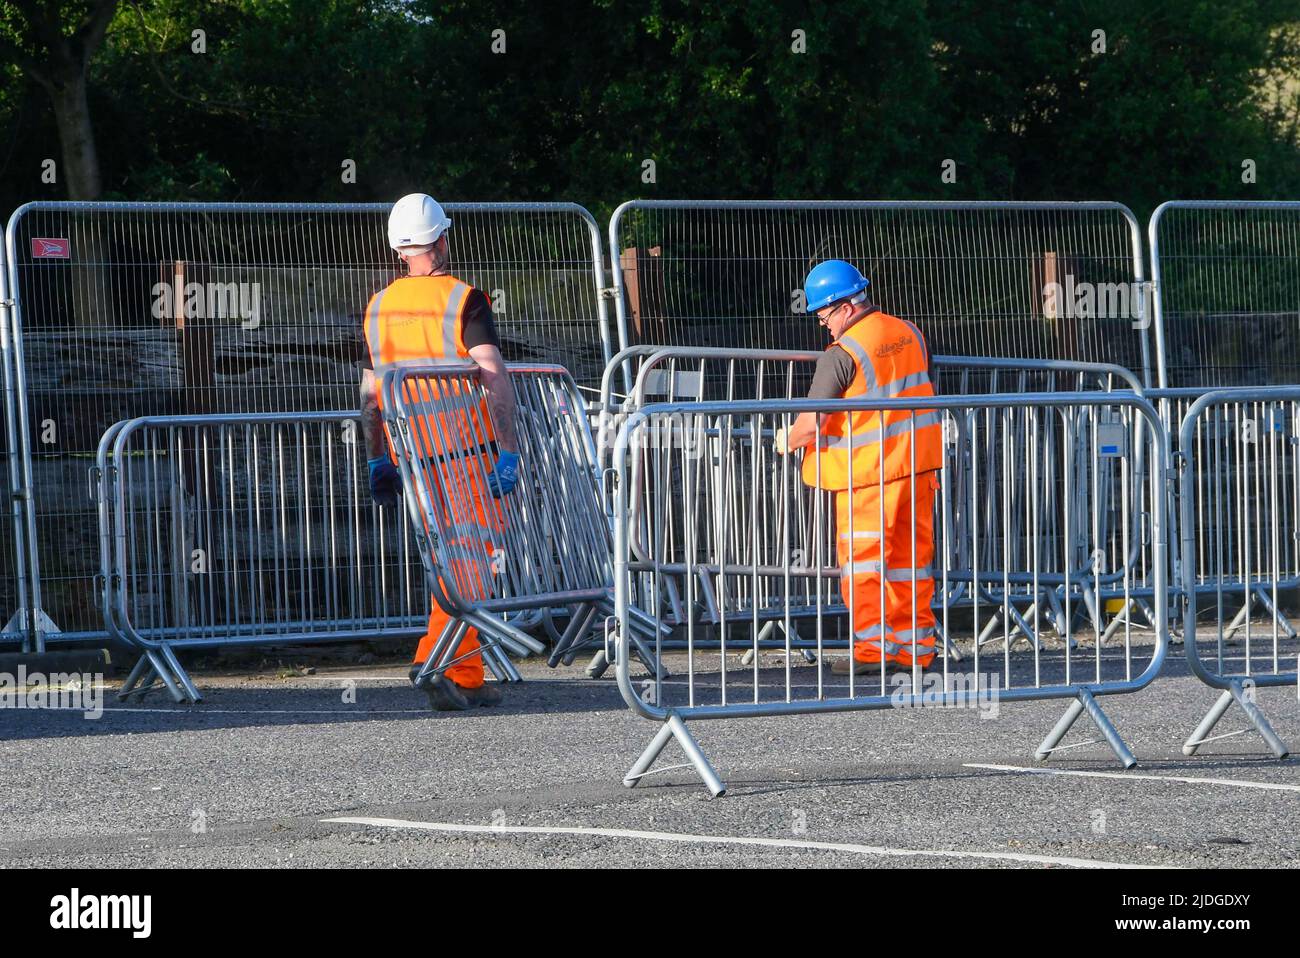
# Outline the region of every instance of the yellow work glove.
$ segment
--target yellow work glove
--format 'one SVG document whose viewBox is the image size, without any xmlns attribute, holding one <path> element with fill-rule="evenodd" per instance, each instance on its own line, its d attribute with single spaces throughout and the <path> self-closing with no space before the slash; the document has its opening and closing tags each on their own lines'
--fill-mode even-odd
<svg viewBox="0 0 1300 958">
<path fill-rule="evenodd" d="M 791 451 L 788 445 L 788 428 L 782 427 L 777 429 L 774 440 L 773 447 L 777 455 L 788 455 Z"/>
</svg>

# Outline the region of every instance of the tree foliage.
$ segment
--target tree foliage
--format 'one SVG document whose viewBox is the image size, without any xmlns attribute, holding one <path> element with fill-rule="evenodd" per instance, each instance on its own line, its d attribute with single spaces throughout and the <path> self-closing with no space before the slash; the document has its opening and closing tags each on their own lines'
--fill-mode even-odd
<svg viewBox="0 0 1300 958">
<path fill-rule="evenodd" d="M 631 196 L 679 197 L 1120 199 L 1142 212 L 1171 197 L 1275 197 L 1300 195 L 1296 69 L 1300 59 L 1300 0 L 1100 0 L 1055 4 L 1026 0 L 795 2 L 791 0 L 594 0 L 555 6 L 490 0 L 246 0 L 122 0 L 89 72 L 89 99 L 106 197 L 139 199 L 373 200 L 420 188 L 450 199 L 577 199 L 601 213 Z M 40 85 L 14 59 L 17 17 L 11 9 L 0 20 L 11 56 L 0 64 L 0 210 L 33 198 L 64 197 L 66 185 L 40 182 L 40 160 L 57 156 L 59 131 Z M 941 182 L 941 163 L 956 162 L 956 183 Z M 1241 182 L 1245 159 L 1255 160 L 1257 183 Z M 343 161 L 356 163 L 356 183 L 343 182 Z M 643 181 L 643 161 L 654 160 L 655 182 Z"/>
</svg>

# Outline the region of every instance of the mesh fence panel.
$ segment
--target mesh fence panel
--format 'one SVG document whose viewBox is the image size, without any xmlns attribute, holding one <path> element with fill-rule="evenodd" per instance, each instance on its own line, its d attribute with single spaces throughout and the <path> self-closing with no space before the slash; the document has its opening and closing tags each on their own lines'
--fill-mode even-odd
<svg viewBox="0 0 1300 958">
<path fill-rule="evenodd" d="M 94 506 L 87 494 L 87 474 L 100 436 L 113 422 L 138 416 L 346 409 L 357 406 L 358 360 L 364 356 L 361 317 L 369 297 L 398 275 L 398 262 L 386 243 L 387 204 L 47 204 L 31 204 L 16 213 L 8 228 L 22 349 L 18 372 L 25 381 L 43 607 L 64 631 L 100 631 L 92 578 L 97 568 Z M 607 353 L 599 300 L 598 231 L 586 210 L 571 204 L 446 204 L 454 222 L 451 234 L 452 271 L 491 295 L 506 359 L 563 361 L 585 385 L 596 387 Z"/>
<path fill-rule="evenodd" d="M 1154 278 L 1157 282 L 1157 319 L 1162 339 L 1167 386 L 1178 387 L 1247 386 L 1295 383 L 1300 372 L 1300 359 L 1293 349 L 1278 348 L 1294 342 L 1300 333 L 1300 202 L 1188 202 L 1166 203 L 1153 214 L 1149 228 Z"/>
<path fill-rule="evenodd" d="M 1141 293 L 1132 286 L 1141 279 L 1140 231 L 1129 210 L 1114 203 L 1053 204 L 884 202 L 699 202 L 634 201 L 619 208 L 610 224 L 610 244 L 615 263 L 621 346 L 642 342 L 748 348 L 823 349 L 827 335 L 803 311 L 800 290 L 808 269 L 827 258 L 849 259 L 871 279 L 873 298 L 887 311 L 913 321 L 923 330 L 934 353 L 1112 362 L 1136 370 L 1147 370 L 1145 335 L 1133 328 Z M 1065 302 L 1080 303 L 1084 286 L 1101 287 L 1108 301 L 1068 310 Z M 1063 287 L 1054 302 L 1044 292 L 1054 281 Z"/>
</svg>

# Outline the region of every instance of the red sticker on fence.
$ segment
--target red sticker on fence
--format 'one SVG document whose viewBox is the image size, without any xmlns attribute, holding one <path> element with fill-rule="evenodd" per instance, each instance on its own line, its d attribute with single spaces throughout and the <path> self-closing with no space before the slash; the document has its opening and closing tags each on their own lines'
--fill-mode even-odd
<svg viewBox="0 0 1300 958">
<path fill-rule="evenodd" d="M 70 240 L 65 238 L 33 238 L 31 242 L 32 258 L 71 258 Z"/>
</svg>

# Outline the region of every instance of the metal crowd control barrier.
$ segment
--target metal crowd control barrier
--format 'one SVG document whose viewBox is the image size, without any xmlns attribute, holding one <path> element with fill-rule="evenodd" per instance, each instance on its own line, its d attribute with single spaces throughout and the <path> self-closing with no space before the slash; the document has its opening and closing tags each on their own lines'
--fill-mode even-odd
<svg viewBox="0 0 1300 958">
<path fill-rule="evenodd" d="M 1140 370 L 1145 384 L 1155 383 L 1148 340 L 1141 228 L 1130 210 L 1118 203 L 867 201 L 635 201 L 621 204 L 610 219 L 609 234 L 620 348 L 649 341 L 672 345 L 820 350 L 824 335 L 805 314 L 801 288 L 808 269 L 822 258 L 845 258 L 855 263 L 871 280 L 873 297 L 887 312 L 908 318 L 925 330 L 935 353 L 1109 362 Z"/>
<path fill-rule="evenodd" d="M 18 574 L 0 577 L 18 583 L 25 596 L 0 594 L 13 631 L 27 619 L 30 643 L 39 650 L 47 638 L 83 638 L 103 636 L 93 579 L 98 570 L 94 509 L 83 499 L 84 469 L 104 431 L 115 422 L 144 416 L 325 411 L 351 408 L 357 401 L 357 360 L 365 354 L 360 316 L 370 296 L 398 275 L 399 263 L 385 240 L 388 204 L 37 203 L 25 204 L 11 216 L 6 233 L 7 286 L 13 305 L 5 307 L 6 449 L 22 457 L 9 465 L 15 531 L 0 544 Z M 452 270 L 491 296 L 506 359 L 562 358 L 593 391 L 611 352 L 600 229 L 585 208 L 569 203 L 450 203 Z"/>
<path fill-rule="evenodd" d="M 835 401 L 783 400 L 656 404 L 632 412 L 620 430 L 612 457 L 616 477 L 614 571 L 620 691 L 631 710 L 663 725 L 624 779 L 630 787 L 640 781 L 670 739 L 676 739 L 714 796 L 725 788 L 687 729 L 688 721 L 855 710 L 939 706 L 983 708 L 1018 700 L 1068 698 L 1072 704 L 1035 753 L 1041 759 L 1073 745 L 1060 745 L 1072 724 L 1086 710 L 1124 767 L 1136 761 L 1097 703 L 1098 696 L 1139 691 L 1157 676 L 1167 650 L 1166 529 L 1167 438 L 1154 407 L 1135 394 L 1094 392 Z M 777 427 L 787 426 L 799 412 L 878 412 L 889 417 L 887 436 L 911 433 L 940 420 L 946 437 L 961 429 L 994 448 L 1011 450 L 985 470 L 948 454 L 938 480 L 940 507 L 933 511 L 933 558 L 927 568 L 916 476 L 883 490 L 883 472 L 848 482 L 868 498 L 839 521 L 826 495 L 802 484 L 798 459 L 764 454 Z M 1067 448 L 1081 435 L 1090 447 L 1082 472 L 1061 472 L 1061 502 L 1082 495 L 1085 523 L 1076 530 L 1072 510 L 1063 511 L 1061 535 L 1026 548 L 1020 567 L 982 568 L 978 537 L 967 540 L 961 562 L 954 562 L 950 516 L 953 471 L 968 471 L 965 507 L 989 509 L 1004 544 L 1012 537 L 1015 517 L 1027 506 L 1030 529 L 1056 503 L 1018 463 L 1044 462 L 1058 444 L 1047 423 L 1054 420 Z M 1155 631 L 1144 663 L 1134 636 L 1125 627 L 1122 646 L 1104 650 L 1100 621 L 1076 632 L 1070 610 L 1078 594 L 1109 579 L 1120 593 L 1135 586 L 1141 569 L 1127 553 L 1112 567 L 1106 560 L 1103 516 L 1130 531 L 1144 496 L 1151 508 L 1150 562 Z M 637 689 L 627 666 L 628 624 L 664 612 L 636 608 L 637 598 L 658 593 L 659 579 L 685 571 L 698 573 L 684 578 L 685 657 L 683 682 L 647 681 Z M 765 626 L 756 606 L 734 613 L 719 599 L 717 620 L 699 613 L 695 599 L 701 572 L 720 597 L 765 577 L 784 583 L 777 593 L 786 642 L 784 661 L 766 668 L 757 650 Z M 912 668 L 896 676 L 827 674 L 821 652 L 848 631 L 886 637 L 886 652 L 913 656 Z M 946 636 L 965 635 L 973 671 L 957 674 L 946 657 L 923 676 L 915 661 L 928 603 L 916 598 L 920 581 L 933 579 L 936 627 Z M 1017 620 L 1034 638 L 1026 651 L 1013 650 L 1011 610 L 1017 601 L 1011 583 L 1059 587 L 1065 609 L 1060 640 L 1050 637 L 1036 609 Z M 739 488 L 764 484 L 778 490 L 776 523 L 766 525 L 754 511 L 738 518 L 702 491 L 712 482 Z M 700 465 L 668 480 L 648 468 L 633 482 L 638 460 L 671 443 Z M 791 631 L 795 615 L 810 591 L 815 613 L 800 623 L 811 628 L 817 664 L 797 667 Z M 964 578 L 995 591 L 993 603 L 976 591 L 967 607 L 950 603 L 952 580 Z M 992 611 L 1001 613 L 1003 646 L 983 655 L 979 638 Z M 1100 560 L 1088 568 L 1075 569 L 1075 533 Z M 641 550 L 633 542 L 637 513 L 653 516 Z M 854 544 L 849 562 L 829 549 L 838 539 Z M 886 519 L 885 502 L 904 519 L 900 530 Z M 727 652 L 755 652 L 737 669 Z M 829 595 L 838 589 L 846 600 L 834 610 Z M 908 585 L 911 598 L 888 597 Z M 651 589 L 638 588 L 638 577 L 650 577 Z M 844 455 L 853 463 L 853 440 Z"/>
<path fill-rule="evenodd" d="M 642 345 L 625 348 L 610 365 L 602 382 L 601 461 L 606 462 L 619 421 L 651 400 L 669 402 L 803 397 L 811 381 L 813 365 L 822 353 Z M 1132 372 L 1113 365 L 1041 360 L 1014 360 L 978 357 L 935 356 L 932 370 L 943 392 L 999 392 L 1112 391 L 1120 387 L 1140 391 L 1140 383 Z M 1026 530 L 1022 513 L 1011 542 L 1003 542 L 995 528 L 987 528 L 991 512 L 981 505 L 967 511 L 963 489 L 968 469 L 952 473 L 952 560 L 960 564 L 969 553 L 972 536 L 981 544 L 981 567 L 994 569 L 1024 561 L 1008 552 L 1060 536 L 1060 519 L 1056 508 L 1043 510 L 1040 529 Z M 1134 608 L 1151 618 L 1148 577 L 1144 568 L 1143 589 L 1112 595 L 1113 576 L 1104 577 L 1099 595 L 1085 590 L 1075 608 L 1097 620 L 1104 618 L 1103 603 L 1112 598 L 1123 602 L 1123 615 L 1113 618 L 1104 633 L 1108 641 L 1127 626 Z M 703 482 L 696 484 L 704 497 L 714 496 L 737 517 L 756 513 L 765 524 L 779 514 L 773 487 L 727 489 Z M 1050 443 L 1046 460 L 1036 464 L 1039 494 L 1052 502 L 1065 468 L 1086 472 L 1085 449 L 1081 444 L 1070 457 Z M 642 468 L 680 479 L 691 462 L 669 447 L 637 461 L 631 481 L 639 482 Z M 1032 596 L 1028 584 L 1015 584 L 1032 610 L 1040 605 L 1063 634 L 1064 605 L 1056 585 Z M 964 431 L 950 438 L 962 448 L 959 454 L 988 471 L 1001 452 L 985 443 L 977 446 Z M 662 598 L 674 623 L 682 622 L 681 585 L 670 576 L 663 576 L 664 596 L 645 598 L 652 608 Z M 626 402 L 615 404 L 613 389 L 614 374 L 624 362 L 638 367 L 634 386 Z M 973 602 L 976 590 L 984 601 L 997 602 L 986 586 L 968 579 L 955 580 L 950 602 Z M 1138 552 L 1136 541 L 1119 542 L 1116 527 L 1107 544 L 1108 562 L 1123 564 L 1125 554 Z M 634 508 L 631 520 L 633 550 L 640 550 L 647 524 L 663 518 L 640 515 Z M 773 606 L 742 589 L 730 597 L 735 601 L 754 601 L 761 609 Z M 711 615 L 717 617 L 716 600 L 703 582 L 700 592 Z M 1014 632 L 1033 642 L 1031 631 L 1020 627 L 1021 613 L 1012 610 Z M 997 617 L 989 619 L 982 640 L 996 641 Z M 1076 564 L 1079 568 L 1093 564 L 1094 556 L 1079 551 Z M 776 583 L 760 576 L 761 595 Z M 762 647 L 777 643 L 770 629 Z M 804 615 L 812 612 L 811 596 L 806 596 Z M 796 638 L 794 646 L 807 650 L 811 645 Z M 1134 538 L 1141 532 L 1136 524 L 1128 533 Z M 960 660 L 960 651 L 950 646 L 949 653 Z M 1078 504 L 1075 524 L 1082 524 Z M 1144 501 L 1140 514 L 1149 512 Z"/>
<path fill-rule="evenodd" d="M 490 495 L 488 475 L 499 454 L 497 435 L 477 366 L 453 365 L 397 368 L 385 373 L 382 384 L 386 425 L 398 458 L 408 514 L 424 567 L 427 587 L 441 607 L 454 618 L 421 671 L 420 680 L 451 665 L 461 637 L 471 625 L 507 649 L 522 654 L 544 650 L 536 640 L 490 617 L 489 613 L 568 606 L 573 613 L 552 651 L 548 664 L 570 663 L 587 640 L 599 613 L 612 614 L 611 533 L 600 501 L 594 444 L 582 399 L 570 374 L 561 365 L 509 365 L 514 394 L 521 469 L 518 487 L 497 499 Z M 655 626 L 644 618 L 630 623 L 634 630 L 632 652 L 653 671 L 656 660 L 640 634 L 655 635 Z M 602 649 L 590 670 L 598 676 L 609 662 Z"/>
<path fill-rule="evenodd" d="M 400 511 L 372 505 L 355 410 L 284 414 L 232 414 L 195 417 L 144 417 L 115 424 L 102 437 L 91 482 L 98 496 L 100 569 L 99 603 L 108 633 L 140 650 L 141 656 L 119 695 L 144 694 L 160 682 L 177 702 L 202 698 L 178 660 L 177 653 L 218 647 L 368 640 L 380 635 L 418 637 L 427 628 L 427 600 L 410 536 Z"/>
<path fill-rule="evenodd" d="M 1211 592 L 1220 597 L 1239 597 L 1242 604 L 1238 610 L 1240 615 L 1248 614 L 1246 610 L 1253 600 L 1248 596 L 1252 591 L 1267 613 L 1288 636 L 1294 636 L 1296 631 L 1282 606 L 1271 602 L 1263 595 L 1259 583 L 1252 584 L 1226 570 L 1220 570 L 1211 575 L 1198 572 L 1194 588 L 1203 595 Z M 1145 390 L 1146 398 L 1157 404 L 1171 440 L 1171 451 L 1178 458 L 1185 452 L 1181 447 L 1181 427 L 1195 403 L 1216 391 L 1199 387 L 1176 387 L 1172 388 Z M 1184 581 L 1182 544 L 1183 538 L 1179 530 L 1182 521 L 1181 484 L 1171 496 L 1171 537 L 1171 549 L 1173 581 L 1181 586 Z M 1289 475 L 1281 479 L 1287 484 L 1287 495 L 1300 497 L 1300 476 Z M 1179 593 L 1174 600 L 1181 600 L 1186 593 Z"/>
<path fill-rule="evenodd" d="M 1182 588 L 1184 596 L 1184 639 L 1188 663 L 1196 677 L 1223 693 L 1182 747 L 1189 756 L 1205 743 L 1242 732 L 1210 737 L 1210 732 L 1235 700 L 1278 759 L 1289 753 L 1254 700 L 1257 687 L 1296 686 L 1300 638 L 1280 614 L 1283 590 L 1293 594 L 1300 580 L 1300 386 L 1213 390 L 1193 402 L 1182 421 L 1179 456 L 1181 487 Z M 1208 642 L 1201 639 L 1198 624 L 1201 597 L 1209 598 L 1215 621 Z M 1268 613 L 1272 625 L 1252 630 L 1251 609 L 1256 602 Z M 1223 601 L 1228 593 L 1243 594 L 1243 605 L 1233 614 Z M 1232 640 L 1239 631 L 1245 636 L 1240 647 L 1232 648 Z"/>
</svg>

